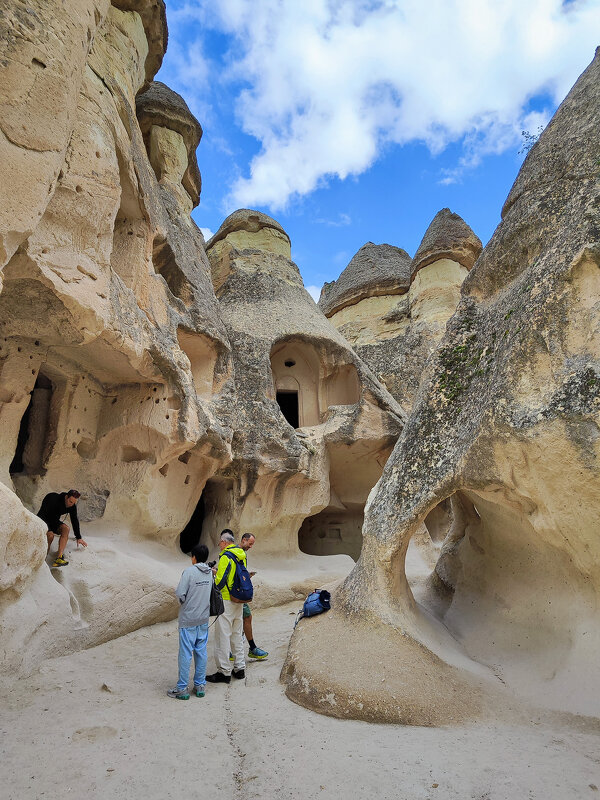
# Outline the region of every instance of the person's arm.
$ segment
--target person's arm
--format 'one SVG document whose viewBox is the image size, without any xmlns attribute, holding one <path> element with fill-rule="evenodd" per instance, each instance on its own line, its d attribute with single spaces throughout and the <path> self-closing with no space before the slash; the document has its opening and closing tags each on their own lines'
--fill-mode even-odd
<svg viewBox="0 0 600 800">
<path fill-rule="evenodd" d="M 188 575 L 184 572 L 181 577 L 178 585 L 174 592 L 179 600 L 180 604 L 183 604 L 187 596 L 187 593 L 189 589 L 189 580 Z"/>
<path fill-rule="evenodd" d="M 227 585 L 228 583 L 230 572 L 228 572 L 232 563 L 229 557 L 225 555 L 221 555 L 219 560 L 215 577 L 215 585 L 220 589 Z"/>
<path fill-rule="evenodd" d="M 71 521 L 72 527 L 75 537 L 77 541 L 77 548 L 80 544 L 84 547 L 87 547 L 87 542 L 83 539 L 81 535 L 80 528 L 77 511 L 77 506 L 73 504 L 68 510 L 69 516 Z"/>
<path fill-rule="evenodd" d="M 77 512 L 77 508 L 75 504 L 68 509 L 68 511 L 71 521 L 72 527 L 75 537 L 77 540 L 81 539 L 80 527 Z"/>
</svg>

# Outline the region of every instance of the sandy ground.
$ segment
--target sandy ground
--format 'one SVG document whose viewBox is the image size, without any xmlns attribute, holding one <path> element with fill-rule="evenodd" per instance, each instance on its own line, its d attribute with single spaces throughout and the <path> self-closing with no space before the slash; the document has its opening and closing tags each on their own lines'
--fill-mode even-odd
<svg viewBox="0 0 600 800">
<path fill-rule="evenodd" d="M 36 675 L 5 693 L 0 704 L 0 796 L 6 800 L 38 798 L 162 798 L 207 797 L 232 799 L 277 798 L 336 800 L 374 795 L 383 800 L 453 800 L 562 800 L 600 796 L 600 735 L 530 723 L 521 725 L 479 723 L 455 728 L 414 728 L 338 720 L 315 714 L 287 700 L 279 678 L 298 604 L 255 611 L 254 630 L 257 643 L 271 652 L 268 661 L 248 664 L 246 680 L 208 687 L 206 698 L 177 701 L 165 696 L 176 677 L 177 622 L 162 623 L 86 651 L 45 662 Z M 209 639 L 209 672 L 215 668 Z M 332 669 L 344 669 L 344 664 L 332 664 Z"/>
</svg>

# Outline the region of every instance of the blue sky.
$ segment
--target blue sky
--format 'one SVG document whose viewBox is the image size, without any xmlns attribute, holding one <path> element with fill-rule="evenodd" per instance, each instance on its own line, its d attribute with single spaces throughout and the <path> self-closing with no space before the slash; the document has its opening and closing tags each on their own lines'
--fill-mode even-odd
<svg viewBox="0 0 600 800">
<path fill-rule="evenodd" d="M 401 246 L 413 255 L 432 217 L 444 206 L 461 215 L 486 244 L 500 220 L 501 207 L 521 165 L 522 129 L 536 133 L 548 120 L 600 43 L 600 0 L 403 0 L 166 0 L 170 43 L 158 78 L 184 97 L 205 131 L 197 153 L 203 180 L 201 204 L 192 214 L 200 227 L 214 233 L 227 215 L 240 206 L 258 209 L 276 218 L 292 239 L 292 255 L 314 296 L 324 281 L 335 280 L 357 250 L 367 241 Z"/>
</svg>

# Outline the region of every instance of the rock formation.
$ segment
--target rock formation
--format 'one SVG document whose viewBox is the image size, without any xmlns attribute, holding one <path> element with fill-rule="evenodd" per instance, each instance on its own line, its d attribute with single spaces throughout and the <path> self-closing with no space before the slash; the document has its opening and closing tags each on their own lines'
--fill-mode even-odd
<svg viewBox="0 0 600 800">
<path fill-rule="evenodd" d="M 19 0 L 12 0 L 0 28 L 6 48 L 0 85 L 0 175 L 3 191 L 0 202 L 0 417 L 4 432 L 0 448 L 0 618 L 4 644 L 0 658 L 4 671 L 28 672 L 40 657 L 89 646 L 178 613 L 172 591 L 191 543 L 201 537 L 212 545 L 225 525 L 256 532 L 263 556 L 295 557 L 301 567 L 283 587 L 264 584 L 257 602 L 265 604 L 304 593 L 304 582 L 344 576 L 360 551 L 363 506 L 400 432 L 403 412 L 312 302 L 290 257 L 289 238 L 273 219 L 245 210 L 230 216 L 210 244 L 211 263 L 190 212 L 199 200 L 201 182 L 195 151 L 203 132 L 181 97 L 153 78 L 165 50 L 167 34 L 163 0 L 125 0 L 54 3 L 32 10 Z M 81 490 L 80 516 L 94 544 L 85 552 L 73 551 L 68 569 L 49 571 L 44 524 L 34 515 L 47 491 Z"/>
<path fill-rule="evenodd" d="M 151 536 L 173 544 L 191 515 L 207 477 L 230 460 L 231 431 L 224 429 L 215 416 L 210 400 L 229 379 L 229 342 L 213 292 L 203 237 L 188 215 L 198 198 L 200 179 L 194 153 L 201 131 L 182 99 L 163 86 L 149 83 L 162 58 L 167 39 L 163 2 L 69 3 L 27 14 L 15 1 L 9 16 L 9 82 L 3 82 L 3 195 L 0 199 L 1 236 L 6 263 L 0 300 L 0 416 L 4 430 L 0 454 L 0 480 L 34 511 L 46 492 L 76 486 L 85 494 L 81 509 L 84 521 L 102 520 L 102 529 L 122 538 Z M 16 496 L 5 492 L 3 512 L 9 516 L 1 535 L 9 551 L 19 553 L 3 576 L 3 629 L 29 643 L 27 651 L 16 643 L 10 655 L 16 662 L 62 646 L 85 646 L 146 623 L 174 616 L 170 575 L 162 577 L 159 562 L 140 566 L 130 545 L 110 557 L 111 569 L 104 570 L 98 546 L 86 561 L 86 575 L 74 569 L 51 578 L 45 565 L 45 527 L 25 512 Z M 12 117 L 26 120 L 44 141 L 22 141 L 11 133 Z M 137 598 L 132 611 L 114 612 L 115 596 Z M 32 104 L 30 90 L 53 98 Z M 36 602 L 36 588 L 43 583 L 48 599 Z M 57 122 L 47 122 L 58 105 Z M 22 541 L 35 535 L 36 545 Z M 38 168 L 36 154 L 45 154 Z"/>
<path fill-rule="evenodd" d="M 582 714 L 598 715 L 598 605 L 600 542 L 598 537 L 600 385 L 600 172 L 600 50 L 529 154 L 504 205 L 502 222 L 462 286 L 460 303 L 429 365 L 415 406 L 367 508 L 360 561 L 336 596 L 336 610 L 314 621 L 310 628 L 311 648 L 303 646 L 301 623 L 284 670 L 290 697 L 326 713 L 427 724 L 448 722 L 478 713 L 492 694 L 502 709 L 527 702 Z M 406 549 L 425 517 L 449 499 L 454 518 L 430 578 L 410 588 L 405 575 Z M 352 667 L 337 674 L 322 669 L 323 657 Z"/>
<path fill-rule="evenodd" d="M 446 323 L 458 305 L 461 284 L 481 252 L 481 242 L 461 217 L 443 208 L 431 223 L 412 262 L 405 250 L 385 244 L 379 245 L 368 243 L 362 247 L 336 281 L 324 285 L 319 304 L 325 314 L 386 386 L 405 411 L 409 411 L 414 401 L 426 361 L 443 335 Z"/>
<path fill-rule="evenodd" d="M 401 410 L 318 309 L 303 286 L 298 268 L 291 260 L 289 237 L 276 221 L 258 211 L 240 210 L 229 216 L 207 246 L 215 290 L 230 339 L 237 392 L 235 404 L 229 405 L 229 425 L 236 432 L 232 442 L 232 462 L 209 484 L 207 502 L 241 529 L 250 528 L 261 538 L 261 552 L 288 558 L 301 548 L 305 553 L 320 555 L 345 553 L 357 558 L 360 552 L 363 507 L 401 430 Z M 222 524 L 216 521 L 204 529 L 215 537 Z"/>
</svg>

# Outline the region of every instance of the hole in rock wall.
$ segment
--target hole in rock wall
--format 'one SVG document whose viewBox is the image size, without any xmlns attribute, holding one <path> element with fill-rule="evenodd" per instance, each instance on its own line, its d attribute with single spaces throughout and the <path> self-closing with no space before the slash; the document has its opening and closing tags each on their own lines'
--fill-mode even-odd
<svg viewBox="0 0 600 800">
<path fill-rule="evenodd" d="M 451 527 L 453 518 L 451 498 L 446 498 L 433 509 L 429 512 L 424 521 L 426 527 L 433 542 L 442 543 L 448 534 Z"/>
<path fill-rule="evenodd" d="M 142 451 L 133 446 L 125 445 L 121 447 L 121 462 L 126 463 L 141 462 L 154 463 L 155 457 L 151 451 Z"/>
<path fill-rule="evenodd" d="M 325 380 L 325 394 L 327 407 L 339 405 L 352 405 L 358 403 L 360 399 L 360 385 L 357 370 L 353 364 L 347 364 L 339 367 Z"/>
<path fill-rule="evenodd" d="M 204 520 L 205 510 L 204 496 L 202 494 L 189 521 L 181 533 L 179 542 L 182 553 L 189 554 L 193 548 L 199 543 L 202 532 L 202 528 Z"/>
<path fill-rule="evenodd" d="M 50 455 L 56 440 L 56 427 L 58 416 L 58 404 L 60 400 L 56 392 L 58 385 L 40 370 L 31 394 L 31 398 L 21 420 L 15 454 L 9 469 L 11 475 L 21 474 L 34 475 L 43 474 L 44 466 Z"/>
<path fill-rule="evenodd" d="M 318 514 L 305 519 L 298 533 L 298 544 L 301 551 L 308 554 L 322 556 L 327 555 L 346 554 L 352 557 L 355 561 L 359 558 L 362 545 L 362 529 L 364 517 L 362 506 L 355 509 L 325 509 Z"/>
<path fill-rule="evenodd" d="M 167 240 L 160 236 L 154 238 L 152 257 L 153 265 L 156 273 L 162 276 L 166 282 L 171 294 L 183 301 L 187 307 L 193 303 L 193 290 L 188 280 L 177 263 L 175 255 Z"/>
<path fill-rule="evenodd" d="M 217 351 L 215 345 L 209 338 L 202 334 L 190 332 L 178 327 L 177 336 L 180 347 L 185 353 L 189 359 L 195 388 L 199 397 L 206 397 L 212 395 L 213 389 L 215 366 L 217 359 Z"/>
<path fill-rule="evenodd" d="M 296 430 L 299 426 L 299 411 L 298 390 L 283 390 L 276 392 L 276 400 L 286 421 Z"/>
<path fill-rule="evenodd" d="M 271 352 L 271 365 L 276 397 L 285 419 L 295 428 L 317 425 L 321 422 L 318 395 L 319 376 L 320 370 L 319 360 L 313 347 L 302 342 L 292 342 L 276 344 Z M 292 407 L 297 405 L 297 413 Z"/>
<path fill-rule="evenodd" d="M 462 489 L 430 512 L 424 520 L 432 538 L 419 544 L 419 530 L 412 536 L 406 560 L 406 575 L 415 600 L 440 620 L 474 660 L 488 665 L 508 683 L 525 685 L 528 691 L 546 681 L 568 680 L 569 686 L 574 686 L 565 664 L 576 664 L 578 646 L 585 652 L 586 644 L 578 644 L 572 622 L 579 612 L 584 617 L 592 606 L 588 572 L 594 559 L 589 546 L 596 537 L 595 524 L 591 538 L 584 542 L 584 524 L 577 531 L 580 542 L 575 535 L 564 541 L 547 527 L 536 528 L 535 506 L 530 497 L 518 493 L 511 487 L 495 486 L 485 490 Z M 429 561 L 429 572 L 414 570 L 417 561 L 408 557 L 413 546 L 425 554 L 421 564 Z M 427 547 L 434 556 L 433 561 L 427 558 Z M 446 534 L 442 542 L 438 537 L 445 529 Z"/>
<path fill-rule="evenodd" d="M 316 426 L 324 420 L 324 412 L 332 406 L 352 405 L 360 401 L 360 385 L 357 371 L 353 364 L 336 364 L 334 358 L 323 354 L 322 360 L 313 345 L 301 341 L 289 340 L 275 344 L 271 353 L 271 366 L 276 399 L 284 417 L 294 428 Z M 296 419 L 294 393 L 297 397 L 298 422 L 294 424 Z"/>
<path fill-rule="evenodd" d="M 195 544 L 200 543 L 206 544 L 213 556 L 217 548 L 219 534 L 223 529 L 232 527 L 233 507 L 233 480 L 221 477 L 216 477 L 207 481 L 192 516 L 180 535 L 180 547 L 183 552 L 188 553 Z"/>
</svg>

